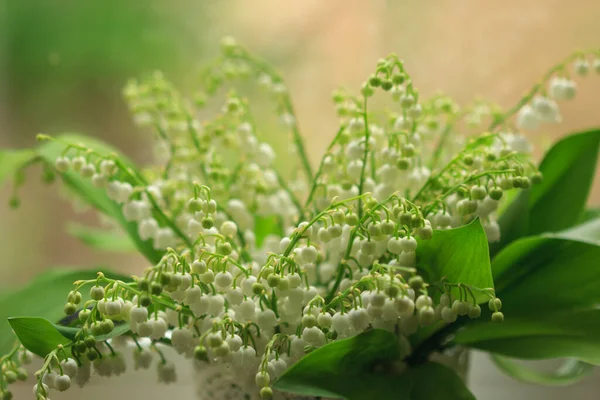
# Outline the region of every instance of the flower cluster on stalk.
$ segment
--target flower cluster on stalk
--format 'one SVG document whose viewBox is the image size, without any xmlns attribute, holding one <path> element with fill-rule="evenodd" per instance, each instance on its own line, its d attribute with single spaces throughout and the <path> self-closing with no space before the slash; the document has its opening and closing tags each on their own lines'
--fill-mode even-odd
<svg viewBox="0 0 600 400">
<path fill-rule="evenodd" d="M 77 173 L 105 191 L 109 198 L 120 205 L 124 219 L 136 224 L 138 236 L 163 254 L 161 260 L 130 282 L 110 279 L 101 274 L 94 280 L 78 281 L 67 297 L 64 313 L 77 317 L 79 330 L 72 344 L 51 351 L 38 373 L 34 393 L 38 400 L 47 399 L 51 390 L 66 391 L 73 381 L 84 386 L 93 370 L 100 376 L 120 375 L 126 369 L 122 354 L 114 348 L 118 338 L 102 339 L 126 325 L 121 337 L 134 343 L 135 368 L 148 368 L 156 358 L 159 382 L 175 382 L 175 367 L 162 353 L 161 345 L 171 345 L 176 352 L 204 363 L 222 363 L 251 376 L 262 398 L 273 398 L 272 383 L 304 355 L 335 340 L 351 337 L 374 327 L 395 332 L 407 357 L 412 351 L 408 338 L 425 326 L 451 324 L 460 316 L 477 319 L 483 313 L 474 294 L 488 295 L 492 321 L 503 322 L 502 303 L 491 288 L 476 288 L 457 282 L 427 282 L 419 272 L 418 244 L 432 238 L 438 230 L 454 228 L 479 218 L 491 243 L 501 239 L 495 213 L 507 190 L 528 188 L 543 179 L 528 157 L 531 148 L 520 132 L 561 120 L 557 101 L 573 98 L 576 86 L 569 76 L 569 65 L 581 76 L 589 71 L 589 54 L 577 53 L 551 71 L 515 108 L 505 112 L 490 103 L 479 102 L 463 110 L 444 94 L 422 99 L 402 61 L 394 55 L 378 61 L 375 71 L 363 85 L 359 97 L 340 90 L 332 96 L 341 125 L 315 172 L 309 163 L 286 86 L 277 72 L 230 39 L 225 39 L 222 54 L 204 71 L 202 92 L 187 100 L 158 72 L 143 81 L 129 81 L 124 91 L 136 122 L 155 131 L 156 165 L 138 173 L 115 155 L 105 155 L 77 143 L 63 143 L 64 151 L 53 166 L 58 173 Z M 246 77 L 257 81 L 269 93 L 281 124 L 290 136 L 299 173 L 292 181 L 277 172 L 275 150 L 257 136 L 259 129 L 252 117 L 249 101 L 233 89 L 235 82 Z M 32 357 L 27 351 L 17 348 L 2 360 L 1 400 L 12 398 L 6 385 L 27 376 L 21 365 Z M 210 120 L 199 122 L 200 109 L 225 86 L 230 86 L 219 112 Z M 374 96 L 388 95 L 390 106 L 381 113 L 369 106 Z M 257 233 L 260 222 L 274 220 L 273 231 L 267 236 Z M 491 125 L 483 134 L 467 136 L 487 122 Z M 593 69 L 600 73 L 600 59 L 594 60 Z M 41 140 L 57 140 L 41 134 Z M 84 303 L 82 293 L 90 295 Z"/>
</svg>

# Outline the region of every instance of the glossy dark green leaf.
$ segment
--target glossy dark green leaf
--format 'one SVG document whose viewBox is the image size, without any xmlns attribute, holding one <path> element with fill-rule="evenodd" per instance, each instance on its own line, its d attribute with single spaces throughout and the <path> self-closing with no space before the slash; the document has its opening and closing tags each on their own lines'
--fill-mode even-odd
<svg viewBox="0 0 600 400">
<path fill-rule="evenodd" d="M 515 242 L 502 251 L 493 261 L 492 268 L 497 289 L 497 295 L 503 300 L 504 308 L 509 316 L 527 315 L 532 312 L 542 313 L 546 310 L 556 311 L 572 309 L 578 307 L 586 308 L 600 301 L 600 291 L 598 287 L 600 280 L 600 270 L 598 262 L 600 258 L 600 245 L 575 239 L 578 235 L 576 231 L 567 231 L 564 238 L 557 235 L 529 237 Z"/>
<path fill-rule="evenodd" d="M 274 387 L 279 390 L 307 396 L 320 396 L 352 400 L 373 399 L 426 400 L 431 398 L 453 400 L 470 400 L 474 398 L 462 381 L 453 371 L 439 364 L 429 363 L 412 368 L 400 373 L 378 371 L 378 366 L 390 366 L 399 359 L 402 352 L 397 339 L 392 333 L 381 330 L 372 330 L 352 338 L 337 341 L 314 351 L 303 358 L 276 381 Z"/>
<path fill-rule="evenodd" d="M 562 364 L 557 368 L 550 371 L 539 370 L 524 364 L 518 360 L 512 359 L 497 355 L 491 355 L 491 359 L 499 369 L 516 380 L 526 383 L 550 386 L 567 386 L 578 382 L 591 374 L 594 370 L 594 366 L 587 363 L 572 359 L 564 360 Z"/>
<path fill-rule="evenodd" d="M 456 343 L 511 357 L 525 359 L 533 359 L 573 358 L 596 365 L 600 365 L 600 341 L 598 341 L 598 332 L 600 332 L 600 310 L 594 309 L 571 311 L 565 311 L 558 313 L 551 312 L 543 314 L 543 310 L 537 310 L 541 315 L 535 315 L 536 309 L 532 309 L 528 317 L 510 317 L 510 312 L 504 309 L 505 315 L 509 315 L 502 324 L 495 324 L 482 321 L 467 326 L 457 332 L 455 340 Z"/>
<path fill-rule="evenodd" d="M 477 219 L 467 225 L 454 229 L 434 231 L 433 237 L 428 240 L 420 240 L 417 249 L 417 266 L 428 282 L 439 282 L 443 278 L 452 283 L 461 283 L 482 289 L 494 287 L 490 262 L 487 238 L 479 220 Z M 489 300 L 489 296 L 482 293 L 476 293 L 477 300 L 481 302 Z M 460 295 L 457 290 L 456 295 Z"/>
<path fill-rule="evenodd" d="M 600 141 L 600 129 L 568 136 L 559 141 L 548 151 L 539 167 L 544 177 L 543 182 L 539 185 L 534 186 L 531 190 L 529 203 L 530 215 L 529 234 L 537 234 L 545 232 L 553 232 L 566 229 L 575 224 L 584 210 L 595 173 Z"/>
<path fill-rule="evenodd" d="M 27 163 L 27 162 L 35 157 L 35 151 L 27 149 L 19 149 L 17 150 L 4 150 L 0 151 L 0 187 L 4 184 L 5 180 L 9 179 L 18 169 Z"/>
<path fill-rule="evenodd" d="M 162 256 L 161 252 L 155 250 L 151 241 L 144 241 L 139 236 L 136 223 L 126 221 L 122 213 L 120 205 L 109 199 L 104 189 L 100 189 L 94 186 L 89 179 L 84 179 L 77 172 L 70 171 L 61 175 L 66 186 L 86 203 L 92 206 L 102 213 L 114 219 L 124 230 L 135 244 L 138 251 L 142 254 L 152 263 L 157 263 Z M 38 153 L 44 160 L 51 164 L 62 154 L 66 146 L 65 143 L 82 144 L 89 148 L 93 149 L 103 156 L 108 156 L 111 154 L 118 154 L 116 150 L 104 143 L 95 139 L 83 136 L 72 134 L 66 134 L 58 137 L 58 141 L 48 141 L 39 146 Z M 134 165 L 124 157 L 119 154 L 119 158 L 127 168 L 135 169 Z"/>
<path fill-rule="evenodd" d="M 13 317 L 8 320 L 12 328 L 22 345 L 31 352 L 41 357 L 45 357 L 49 353 L 54 350 L 60 345 L 66 345 L 71 341 L 65 337 L 57 330 L 53 324 L 43 318 L 33 317 Z"/>
<path fill-rule="evenodd" d="M 585 206 L 594 176 L 600 142 L 600 129 L 586 132 L 570 135 L 560 140 L 548 151 L 539 167 L 544 178 L 542 183 L 522 192 L 510 205 L 500 217 L 499 222 L 503 236 L 499 244 L 491 246 L 492 257 L 507 244 L 520 237 L 548 232 L 554 232 L 566 229 L 578 222 L 584 212 Z"/>
<path fill-rule="evenodd" d="M 7 318 L 14 316 L 33 317 L 41 317 L 57 323 L 64 315 L 63 309 L 68 293 L 74 288 L 73 283 L 77 280 L 85 280 L 94 279 L 97 275 L 96 270 L 51 269 L 41 274 L 34 280 L 24 287 L 7 293 L 0 297 L 0 354 L 4 354 L 10 350 L 15 341 Z M 126 276 L 104 271 L 105 276 L 115 279 L 127 280 Z M 83 302 L 89 298 L 89 288 L 82 290 Z"/>
<path fill-rule="evenodd" d="M 480 321 L 472 323 L 457 333 L 456 342 L 518 358 L 539 359 L 571 357 L 596 364 L 600 362 L 600 342 L 596 339 L 600 328 L 600 310 L 595 307 L 600 301 L 598 260 L 600 260 L 600 248 L 594 235 L 598 232 L 599 221 L 592 221 L 562 232 L 524 238 L 514 242 L 499 253 L 492 264 L 497 293 L 503 302 L 503 311 L 506 319 L 502 324 Z"/>
<path fill-rule="evenodd" d="M 87 245 L 95 249 L 110 252 L 134 252 L 137 250 L 135 244 L 128 235 L 127 237 L 121 232 L 114 230 L 109 230 L 85 226 L 77 224 L 70 224 L 68 227 L 68 233 Z"/>
</svg>

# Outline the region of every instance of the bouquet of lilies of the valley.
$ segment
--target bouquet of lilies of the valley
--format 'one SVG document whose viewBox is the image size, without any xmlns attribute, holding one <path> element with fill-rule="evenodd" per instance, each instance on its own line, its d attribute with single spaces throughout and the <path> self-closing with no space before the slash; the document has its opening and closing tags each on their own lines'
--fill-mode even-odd
<svg viewBox="0 0 600 400">
<path fill-rule="evenodd" d="M 552 147 L 538 166 L 530 160 L 531 146 L 522 133 L 561 121 L 559 103 L 576 97 L 576 77 L 600 72 L 600 52 L 576 52 L 550 70 L 515 106 L 507 110 L 483 100 L 462 108 L 444 94 L 424 99 L 416 89 L 404 62 L 393 54 L 379 61 L 357 95 L 341 90 L 332 96 L 341 125 L 316 168 L 309 162 L 287 89 L 277 72 L 231 39 L 224 39 L 221 54 L 203 71 L 200 90 L 184 98 L 160 72 L 126 85 L 124 92 L 136 122 L 154 132 L 155 164 L 140 169 L 116 150 L 94 139 L 73 134 L 39 135 L 37 148 L 0 152 L 0 178 L 14 177 L 11 206 L 19 206 L 18 192 L 28 167 L 41 163 L 45 182 L 59 177 L 75 202 L 87 204 L 113 224 L 99 229 L 77 225 L 69 231 L 89 245 L 106 250 L 137 251 L 146 258 L 149 266 L 131 278 L 107 271 L 49 271 L 22 290 L 0 294 L 0 400 L 12 399 L 10 384 L 28 378 L 25 366 L 35 355 L 44 359 L 32 379 L 34 399 L 40 400 L 88 381 L 92 371 L 101 376 L 120 375 L 126 368 L 123 351 L 132 351 L 135 368 L 157 367 L 159 382 L 176 381 L 175 364 L 164 351 L 167 346 L 193 360 L 198 371 L 216 367 L 235 372 L 235 383 L 215 382 L 199 390 L 200 398 L 215 399 L 327 397 L 353 399 L 474 399 L 451 360 L 469 347 L 489 351 L 501 369 L 520 380 L 558 384 L 576 382 L 600 362 L 600 214 L 585 205 L 595 171 L 600 129 L 566 136 Z M 274 149 L 258 137 L 272 125 L 253 118 L 249 100 L 238 92 L 248 78 L 265 89 L 294 148 L 277 161 Z M 569 359 L 558 372 L 540 372 L 516 363 L 514 359 Z M 284 164 L 289 174 L 275 168 Z"/>
</svg>

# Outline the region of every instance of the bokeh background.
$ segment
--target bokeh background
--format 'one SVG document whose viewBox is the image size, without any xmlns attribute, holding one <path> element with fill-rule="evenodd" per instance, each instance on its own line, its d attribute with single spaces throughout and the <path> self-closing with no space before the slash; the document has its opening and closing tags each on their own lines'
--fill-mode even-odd
<svg viewBox="0 0 600 400">
<path fill-rule="evenodd" d="M 0 147 L 34 146 L 36 133 L 80 132 L 106 140 L 140 163 L 150 160 L 149 134 L 134 127 L 120 92 L 128 77 L 142 76 L 158 68 L 184 89 L 194 84 L 200 64 L 217 54 L 220 37 L 231 34 L 277 67 L 285 78 L 290 89 L 312 161 L 316 163 L 338 126 L 330 99 L 332 90 L 340 86 L 358 89 L 378 58 L 394 51 L 404 59 L 420 92 L 426 97 L 441 89 L 462 104 L 483 95 L 508 108 L 551 66 L 574 50 L 600 46 L 599 0 L 505 0 L 497 3 L 472 0 L 403 1 L 381 0 L 313 0 L 291 1 L 262 0 L 142 1 L 102 0 L 0 0 Z M 127 272 L 139 271 L 144 265 L 141 257 L 93 252 L 65 232 L 69 221 L 76 219 L 84 221 L 94 218 L 88 214 L 79 214 L 62 199 L 57 184 L 50 188 L 40 182 L 38 171 L 32 170 L 21 193 L 22 205 L 17 212 L 7 206 L 11 194 L 10 185 L 0 189 L 0 288 L 25 283 L 44 268 L 60 266 L 86 267 L 100 265 Z M 564 122 L 532 136 L 538 157 L 552 140 L 571 131 L 600 126 L 599 99 L 600 77 L 592 75 L 579 81 L 577 100 L 560 104 Z M 600 204 L 600 186 L 596 183 L 590 202 Z"/>
</svg>

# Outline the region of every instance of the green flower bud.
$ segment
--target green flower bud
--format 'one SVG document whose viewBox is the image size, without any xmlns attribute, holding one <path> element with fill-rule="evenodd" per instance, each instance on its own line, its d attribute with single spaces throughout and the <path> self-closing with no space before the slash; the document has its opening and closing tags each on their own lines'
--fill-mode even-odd
<svg viewBox="0 0 600 400">
<path fill-rule="evenodd" d="M 258 282 L 257 282 L 253 284 L 252 285 L 252 290 L 253 294 L 258 295 L 262 294 L 265 289 L 264 285 Z"/>
<path fill-rule="evenodd" d="M 479 305 L 475 305 L 471 304 L 468 308 L 468 314 L 469 318 L 473 319 L 478 318 L 481 316 L 481 309 Z"/>
<path fill-rule="evenodd" d="M 4 377 L 7 383 L 10 384 L 11 384 L 17 381 L 17 375 L 14 371 L 10 370 L 8 370 L 4 372 Z"/>
<path fill-rule="evenodd" d="M 493 298 L 488 302 L 488 306 L 491 311 L 500 311 L 502 308 L 502 301 L 498 298 Z"/>
<path fill-rule="evenodd" d="M 493 313 L 491 318 L 492 322 L 499 323 L 500 323 L 504 321 L 504 316 L 502 312 L 498 311 Z"/>
<path fill-rule="evenodd" d="M 400 289 L 396 286 L 390 286 L 385 289 L 385 293 L 391 298 L 395 298 L 398 296 Z"/>
<path fill-rule="evenodd" d="M 232 247 L 230 243 L 228 242 L 222 242 L 217 245 L 217 251 L 218 253 L 223 255 L 227 255 L 231 254 L 232 250 Z"/>
<path fill-rule="evenodd" d="M 167 272 L 163 272 L 160 276 L 160 280 L 163 285 L 166 286 L 170 284 L 173 275 L 171 273 Z"/>
<path fill-rule="evenodd" d="M 280 275 L 273 273 L 267 277 L 267 282 L 269 286 L 269 287 L 274 288 L 278 286 L 281 281 Z"/>
<path fill-rule="evenodd" d="M 88 309 L 84 309 L 79 312 L 78 319 L 83 323 L 85 323 L 89 318 L 91 314 L 91 310 Z"/>
<path fill-rule="evenodd" d="M 478 186 L 473 186 L 470 191 L 471 197 L 472 199 L 477 200 L 482 200 L 486 197 L 487 193 L 485 187 L 477 185 Z"/>
<path fill-rule="evenodd" d="M 397 73 L 393 75 L 392 76 L 392 82 L 397 85 L 401 85 L 405 81 L 405 77 L 403 74 Z"/>
<path fill-rule="evenodd" d="M 495 188 L 491 188 L 489 192 L 489 197 L 492 199 L 497 201 L 501 199 L 503 195 L 503 191 L 502 189 L 498 187 L 493 187 Z"/>
<path fill-rule="evenodd" d="M 87 350 L 88 346 L 86 346 L 85 342 L 81 340 L 80 340 L 76 342 L 75 343 L 73 346 L 74 350 L 78 353 L 81 354 L 85 352 Z"/>
<path fill-rule="evenodd" d="M 531 183 L 528 177 L 522 177 L 521 180 L 521 186 L 519 186 L 523 189 L 527 189 L 531 187 Z"/>
<path fill-rule="evenodd" d="M 86 351 L 86 356 L 89 361 L 95 361 L 98 357 L 98 353 L 93 349 L 91 348 Z"/>
<path fill-rule="evenodd" d="M 394 233 L 395 228 L 395 224 L 391 221 L 384 221 L 380 224 L 381 228 L 381 233 L 386 235 L 390 235 Z"/>
<path fill-rule="evenodd" d="M 163 289 L 162 285 L 156 282 L 152 282 L 150 288 L 150 293 L 157 296 L 161 294 L 163 290 Z"/>
<path fill-rule="evenodd" d="M 107 334 L 113 331 L 114 329 L 114 323 L 111 319 L 107 319 L 101 322 L 101 327 L 102 333 Z"/>
<path fill-rule="evenodd" d="M 204 229 L 209 229 L 213 227 L 214 225 L 214 220 L 210 217 L 206 217 L 202 219 L 201 224 Z"/>
<path fill-rule="evenodd" d="M 148 307 L 152 304 L 152 300 L 150 296 L 146 294 L 143 294 L 139 296 L 139 305 L 143 307 Z"/>
<path fill-rule="evenodd" d="M 369 77 L 369 85 L 371 85 L 373 87 L 378 87 L 380 86 L 382 82 L 380 78 L 377 75 L 373 75 Z"/>
<path fill-rule="evenodd" d="M 400 213 L 399 221 L 400 225 L 405 225 L 409 226 L 411 225 L 412 215 L 410 212 L 405 212 L 401 214 Z"/>
<path fill-rule="evenodd" d="M 266 387 L 261 388 L 260 393 L 261 399 L 268 400 L 269 400 L 273 399 L 274 393 L 273 395 L 273 391 L 270 387 L 266 386 Z"/>
<path fill-rule="evenodd" d="M 349 226 L 354 226 L 358 225 L 359 221 L 359 219 L 357 215 L 353 213 L 348 215 L 347 214 L 346 221 Z"/>
<path fill-rule="evenodd" d="M 208 354 L 207 349 L 203 346 L 199 346 L 201 345 L 197 346 L 196 346 L 194 350 L 194 356 L 197 360 L 202 361 L 208 361 Z"/>
<path fill-rule="evenodd" d="M 67 297 L 67 302 L 69 302 L 75 304 L 79 304 L 82 300 L 82 296 L 80 292 L 76 291 L 70 291 Z"/>
<path fill-rule="evenodd" d="M 345 213 L 341 210 L 337 210 L 332 213 L 332 217 L 335 223 L 338 224 L 343 224 L 345 221 L 346 217 Z"/>
<path fill-rule="evenodd" d="M 369 235 L 372 237 L 377 237 L 381 235 L 382 233 L 381 227 L 379 223 L 373 223 L 375 224 L 371 224 L 368 228 Z"/>
<path fill-rule="evenodd" d="M 385 79 L 381 81 L 381 86 L 384 91 L 388 91 L 392 89 L 393 85 L 393 83 L 391 80 Z"/>
<path fill-rule="evenodd" d="M 531 178 L 531 182 L 534 186 L 535 185 L 542 183 L 543 179 L 543 177 L 541 173 L 540 172 L 536 172 Z"/>
<path fill-rule="evenodd" d="M 401 170 L 406 170 L 410 168 L 411 164 L 411 160 L 407 158 L 400 158 L 397 162 L 397 168 Z"/>
<path fill-rule="evenodd" d="M 90 290 L 90 295 L 93 300 L 99 301 L 103 299 L 105 295 L 105 292 L 104 287 L 100 286 L 93 286 Z"/>
<path fill-rule="evenodd" d="M 411 277 L 408 282 L 409 286 L 414 290 L 417 291 L 423 288 L 424 282 L 423 278 L 420 276 L 416 275 Z"/>
<path fill-rule="evenodd" d="M 150 290 L 150 283 L 147 278 L 143 278 L 139 280 L 138 279 L 137 285 L 138 289 L 142 291 L 147 292 Z"/>
<path fill-rule="evenodd" d="M 310 314 L 305 314 L 302 318 L 302 323 L 304 326 L 309 328 L 313 327 L 317 325 L 317 319 L 314 315 Z"/>
<path fill-rule="evenodd" d="M 468 166 L 472 166 L 474 164 L 474 160 L 472 156 L 470 155 L 465 155 L 463 158 L 463 160 L 464 164 Z"/>
<path fill-rule="evenodd" d="M 95 346 L 97 342 L 95 337 L 91 335 L 89 335 L 84 338 L 84 343 L 87 348 L 91 348 Z"/>
<path fill-rule="evenodd" d="M 67 315 L 72 315 L 76 312 L 77 308 L 75 304 L 71 303 L 66 303 L 64 307 L 64 313 Z"/>
</svg>

